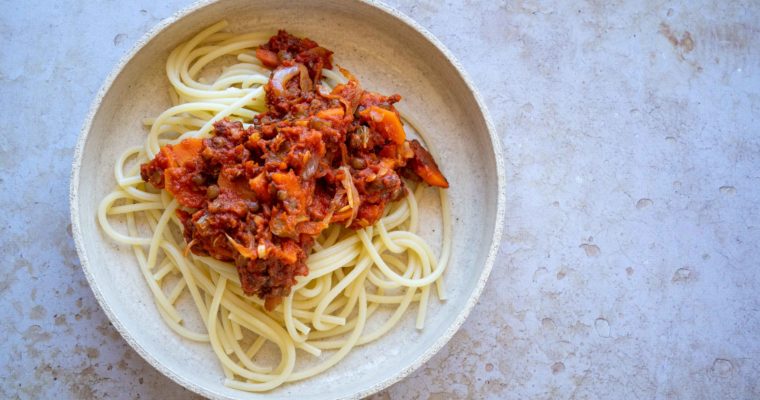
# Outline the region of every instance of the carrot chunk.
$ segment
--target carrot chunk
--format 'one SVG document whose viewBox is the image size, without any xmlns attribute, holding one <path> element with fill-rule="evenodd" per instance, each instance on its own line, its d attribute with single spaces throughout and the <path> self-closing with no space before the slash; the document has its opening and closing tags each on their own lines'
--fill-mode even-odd
<svg viewBox="0 0 760 400">
<path fill-rule="evenodd" d="M 376 106 L 371 106 L 360 112 L 360 116 L 368 122 L 372 128 L 376 130 L 380 133 L 387 139 L 398 145 L 402 145 L 405 140 L 405 133 L 399 117 L 395 112 Z"/>
</svg>

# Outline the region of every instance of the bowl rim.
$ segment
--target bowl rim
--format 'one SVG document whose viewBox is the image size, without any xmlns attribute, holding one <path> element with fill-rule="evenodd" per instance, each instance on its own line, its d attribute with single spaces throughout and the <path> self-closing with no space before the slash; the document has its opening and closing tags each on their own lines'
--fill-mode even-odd
<svg viewBox="0 0 760 400">
<path fill-rule="evenodd" d="M 88 139 L 94 117 L 101 105 L 103 99 L 110 90 L 115 80 L 137 53 L 171 25 L 189 15 L 211 5 L 226 0 L 200 0 L 185 7 L 160 21 L 139 39 L 126 54 L 121 57 L 100 88 L 90 106 L 79 134 L 74 151 L 69 189 L 69 199 L 72 234 L 82 269 L 90 287 L 98 303 L 110 321 L 125 341 L 146 361 L 153 367 L 176 383 L 189 390 L 207 398 L 220 399 L 226 398 L 175 373 L 146 350 L 129 333 L 106 301 L 91 272 L 80 224 L 79 195 L 79 178 L 83 155 L 83 151 Z M 473 96 L 485 122 L 495 159 L 497 184 L 496 218 L 489 248 L 484 267 L 473 291 L 451 325 L 413 362 L 390 377 L 344 398 L 349 399 L 359 399 L 378 392 L 405 378 L 420 367 L 442 349 L 461 327 L 480 297 L 492 269 L 499 248 L 504 227 L 506 203 L 506 187 L 503 155 L 500 140 L 486 105 L 471 79 L 455 56 L 430 32 L 407 15 L 377 0 L 352 0 L 371 7 L 396 19 L 419 33 L 441 53 L 453 67 Z"/>
</svg>

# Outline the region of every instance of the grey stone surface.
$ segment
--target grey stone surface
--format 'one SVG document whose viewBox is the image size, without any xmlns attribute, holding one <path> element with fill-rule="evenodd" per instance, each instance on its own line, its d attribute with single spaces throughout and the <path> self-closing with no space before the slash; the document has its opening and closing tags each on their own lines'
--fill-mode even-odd
<svg viewBox="0 0 760 400">
<path fill-rule="evenodd" d="M 429 0 L 415 3 L 390 1 L 440 38 L 464 64 L 487 101 L 502 138 L 508 170 L 508 209 L 506 233 L 496 266 L 478 307 L 449 345 L 417 372 L 374 398 L 760 398 L 760 273 L 760 207 L 760 6 L 752 2 L 587 1 L 573 5 L 558 1 L 440 2 Z M 100 311 L 80 269 L 69 230 L 67 191 L 73 146 L 92 97 L 116 62 L 143 33 L 164 17 L 186 5 L 187 1 L 77 2 L 4 2 L 0 20 L 0 164 L 1 176 L 0 251 L 5 257 L 0 278 L 0 336 L 0 398 L 192 398 L 190 394 L 158 373 L 127 346 Z"/>
</svg>

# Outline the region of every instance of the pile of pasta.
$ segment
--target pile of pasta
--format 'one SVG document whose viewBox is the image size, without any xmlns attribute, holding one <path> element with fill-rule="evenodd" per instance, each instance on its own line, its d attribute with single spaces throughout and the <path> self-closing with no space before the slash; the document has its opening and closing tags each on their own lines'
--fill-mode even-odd
<svg viewBox="0 0 760 400">
<path fill-rule="evenodd" d="M 246 123 L 265 110 L 265 86 L 271 74 L 254 55 L 256 48 L 271 35 L 258 33 L 240 34 L 225 32 L 226 20 L 207 28 L 171 52 L 166 67 L 172 106 L 155 118 L 143 121 L 150 129 L 144 145 L 128 149 L 117 160 L 114 171 L 117 187 L 101 201 L 98 211 L 98 220 L 104 232 L 115 241 L 131 247 L 162 318 L 171 329 L 186 339 L 209 343 L 219 360 L 229 387 L 247 391 L 268 391 L 284 383 L 304 379 L 323 372 L 340 361 L 355 347 L 377 340 L 393 328 L 412 305 L 416 304 L 416 328 L 423 328 L 432 291 L 441 301 L 446 298 L 442 280 L 451 249 L 451 225 L 446 191 L 407 181 L 407 197 L 386 208 L 384 216 L 372 226 L 355 231 L 334 223 L 318 237 L 307 260 L 309 274 L 298 279 L 290 294 L 272 311 L 265 311 L 263 299 L 243 294 L 235 265 L 189 253 L 181 233 L 182 226 L 175 212 L 179 206 L 168 192 L 156 190 L 142 181 L 138 166 L 154 157 L 162 145 L 176 143 L 190 137 L 207 137 L 216 121 L 226 118 Z M 440 253 L 437 257 L 428 243 L 416 233 L 419 225 L 418 200 L 435 191 L 440 202 L 442 229 Z M 190 298 L 206 331 L 200 332 L 189 327 L 176 304 L 183 298 Z M 268 342 L 281 354 L 276 365 L 263 365 L 257 356 Z M 342 75 L 331 70 L 324 70 L 322 84 L 329 88 L 346 81 Z M 296 367 L 297 357 L 312 355 L 317 361 L 299 371 Z M 385 317 L 372 331 L 367 331 L 367 320 L 375 314 Z M 408 116 L 403 116 L 407 130 L 422 134 Z"/>
</svg>

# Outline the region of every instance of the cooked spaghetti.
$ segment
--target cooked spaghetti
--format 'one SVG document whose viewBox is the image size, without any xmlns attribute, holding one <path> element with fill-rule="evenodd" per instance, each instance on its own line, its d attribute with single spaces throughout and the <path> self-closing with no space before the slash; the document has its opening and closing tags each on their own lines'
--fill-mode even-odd
<svg viewBox="0 0 760 400">
<path fill-rule="evenodd" d="M 445 190 L 449 185 L 428 151 L 416 140 L 407 140 L 401 116 L 393 105 L 401 96 L 384 96 L 364 90 L 348 71 L 332 72 L 332 52 L 307 39 L 299 39 L 282 30 L 275 36 L 224 33 L 224 20 L 204 30 L 171 53 L 166 66 L 173 106 L 154 119 L 144 121 L 151 128 L 145 146 L 126 150 L 116 163 L 115 174 L 118 188 L 103 199 L 97 213 L 102 229 L 116 241 L 131 245 L 160 314 L 171 329 L 190 340 L 209 342 L 222 366 L 228 387 L 259 392 L 318 374 L 343 359 L 353 347 L 378 339 L 393 327 L 412 303 L 418 303 L 416 328 L 423 327 L 432 284 L 441 300 L 445 298 L 442 279 L 450 250 L 450 224 Z M 432 186 L 438 186 L 443 226 L 441 253 L 439 258 L 416 232 L 419 223 L 417 200 Z M 206 332 L 194 331 L 176 306 L 181 296 L 192 299 Z M 365 332 L 366 321 L 382 307 L 393 309 L 390 317 L 375 331 Z M 260 365 L 257 354 L 269 342 L 280 352 L 278 365 Z M 297 349 L 317 358 L 309 367 L 296 370 Z M 113 227 L 110 219 L 121 216 L 126 223 L 126 235 Z M 414 126 L 406 117 L 406 127 Z"/>
</svg>

